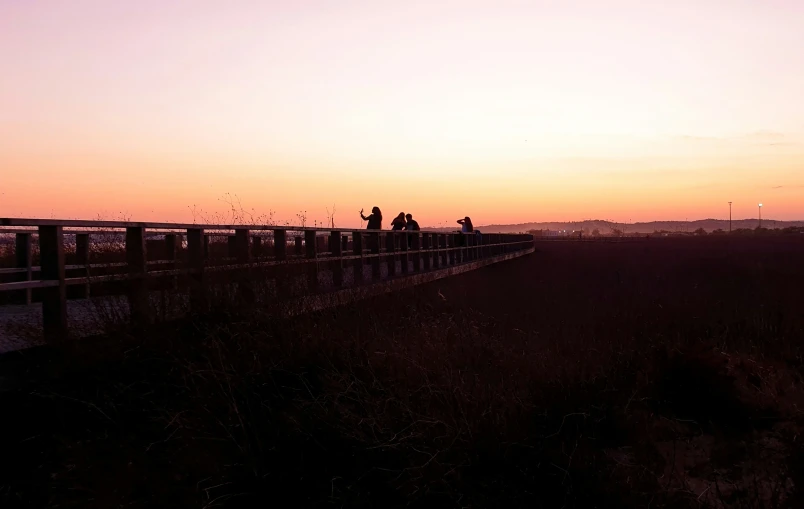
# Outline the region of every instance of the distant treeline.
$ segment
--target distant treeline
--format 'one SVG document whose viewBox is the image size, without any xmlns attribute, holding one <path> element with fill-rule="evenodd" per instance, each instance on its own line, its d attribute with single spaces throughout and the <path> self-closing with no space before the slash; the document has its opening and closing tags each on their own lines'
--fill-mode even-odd
<svg viewBox="0 0 804 509">
<path fill-rule="evenodd" d="M 602 231 L 598 228 L 590 229 L 586 228 L 574 231 L 564 231 L 533 229 L 526 231 L 536 237 L 567 237 L 571 238 L 620 237 L 640 237 L 651 236 L 674 237 L 715 236 L 725 235 L 740 236 L 772 236 L 795 235 L 804 235 L 804 226 L 791 226 L 783 228 L 740 228 L 729 231 L 720 228 L 708 231 L 703 228 L 699 228 L 693 231 L 655 230 L 651 233 L 639 232 L 630 232 L 623 228 L 612 228 L 607 231 Z"/>
</svg>

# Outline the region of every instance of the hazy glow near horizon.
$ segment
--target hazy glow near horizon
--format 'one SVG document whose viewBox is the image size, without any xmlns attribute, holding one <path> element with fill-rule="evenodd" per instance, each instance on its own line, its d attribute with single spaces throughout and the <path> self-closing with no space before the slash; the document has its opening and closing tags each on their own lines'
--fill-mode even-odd
<svg viewBox="0 0 804 509">
<path fill-rule="evenodd" d="M 324 220 L 334 203 L 336 224 L 359 226 L 358 209 L 380 206 L 389 218 L 400 211 L 411 212 L 426 226 L 470 215 L 476 224 L 585 219 L 639 220 L 726 217 L 732 200 L 734 218 L 755 217 L 760 199 L 770 219 L 804 219 L 804 3 L 799 0 L 561 1 L 265 1 L 0 1 L 0 216 L 133 218 L 166 221 L 222 217 L 228 209 L 226 192 L 258 216 L 274 211 L 274 220 L 296 222 L 296 213 L 306 211 L 309 222 Z"/>
</svg>

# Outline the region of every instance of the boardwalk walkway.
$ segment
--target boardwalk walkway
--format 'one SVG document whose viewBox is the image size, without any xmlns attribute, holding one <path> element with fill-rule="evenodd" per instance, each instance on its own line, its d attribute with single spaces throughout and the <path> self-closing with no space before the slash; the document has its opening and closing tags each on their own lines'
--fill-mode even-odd
<svg viewBox="0 0 804 509">
<path fill-rule="evenodd" d="M 16 267 L 1 269 L 0 278 L 0 292 L 27 293 L 27 305 L 0 304 L 0 352 L 20 349 L 44 342 L 46 337 L 57 342 L 65 337 L 78 338 L 102 332 L 108 324 L 171 319 L 187 313 L 203 301 L 211 285 L 237 291 L 272 302 L 272 307 L 294 313 L 343 303 L 464 272 L 534 251 L 531 235 L 493 234 L 484 235 L 432 232 L 403 232 L 239 225 L 195 225 L 15 219 L 0 219 L 0 225 L 15 228 L 0 231 L 0 235 L 14 235 Z M 123 262 L 92 264 L 92 239 L 99 236 L 115 245 Z M 32 239 L 38 240 L 40 265 L 33 266 Z M 71 258 L 81 263 L 67 265 L 64 246 L 69 246 Z M 155 251 L 148 247 L 148 236 L 158 236 Z M 226 242 L 209 242 L 216 237 Z"/>
</svg>

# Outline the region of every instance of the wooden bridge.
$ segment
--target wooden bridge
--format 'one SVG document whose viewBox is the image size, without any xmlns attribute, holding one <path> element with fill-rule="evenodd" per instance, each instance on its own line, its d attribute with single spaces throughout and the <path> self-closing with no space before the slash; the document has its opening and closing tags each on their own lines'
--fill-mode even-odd
<svg viewBox="0 0 804 509">
<path fill-rule="evenodd" d="M 209 287 L 218 284 L 233 289 L 244 304 L 272 300 L 276 302 L 338 303 L 419 284 L 533 252 L 533 236 L 524 234 L 468 234 L 425 231 L 421 232 L 259 225 L 189 224 L 0 218 L 0 234 L 14 250 L 6 256 L 8 267 L 0 268 L 0 343 L 3 338 L 3 315 L 35 317 L 45 342 L 60 341 L 76 333 L 76 326 L 82 319 L 75 302 L 104 297 L 124 298 L 131 323 L 146 323 L 154 320 L 153 302 L 167 293 L 184 297 L 187 312 L 204 312 L 210 308 Z"/>
</svg>

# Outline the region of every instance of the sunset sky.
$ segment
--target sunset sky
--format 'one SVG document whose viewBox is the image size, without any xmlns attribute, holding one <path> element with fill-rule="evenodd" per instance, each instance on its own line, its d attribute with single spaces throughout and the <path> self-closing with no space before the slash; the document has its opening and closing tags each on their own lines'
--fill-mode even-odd
<svg viewBox="0 0 804 509">
<path fill-rule="evenodd" d="M 226 217 L 227 193 L 258 217 L 274 212 L 274 221 L 296 223 L 296 213 L 305 210 L 309 222 L 325 220 L 334 203 L 338 226 L 360 227 L 357 211 L 379 205 L 388 219 L 400 211 L 412 212 L 425 227 L 470 215 L 476 224 L 593 219 L 632 221 L 728 217 L 728 201 L 734 201 L 734 218 L 756 217 L 757 202 L 764 202 L 763 218 L 804 220 L 804 0 L 787 0 L 339 1 L 0 0 L 0 216 L 190 221 Z"/>
</svg>

